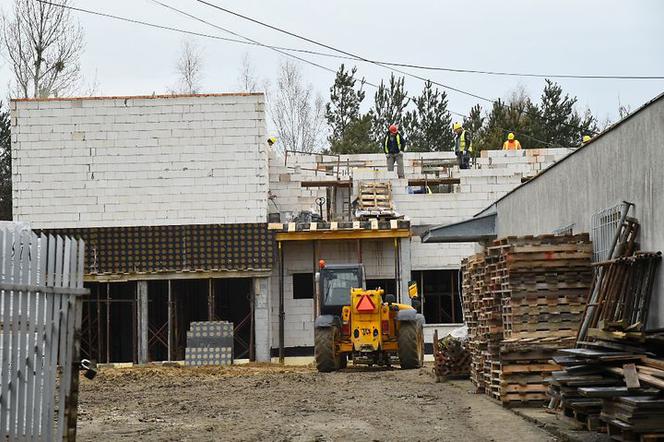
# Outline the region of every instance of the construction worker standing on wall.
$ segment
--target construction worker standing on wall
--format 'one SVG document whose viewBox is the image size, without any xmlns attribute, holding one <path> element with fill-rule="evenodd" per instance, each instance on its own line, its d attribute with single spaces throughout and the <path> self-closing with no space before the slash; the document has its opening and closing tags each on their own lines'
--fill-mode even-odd
<svg viewBox="0 0 664 442">
<path fill-rule="evenodd" d="M 458 157 L 460 169 L 470 169 L 470 155 L 473 151 L 472 138 L 469 132 L 464 129 L 461 123 L 455 122 L 453 126 L 453 130 L 455 134 L 455 153 Z"/>
<path fill-rule="evenodd" d="M 503 150 L 521 150 L 521 146 L 520 142 L 516 139 L 515 138 L 514 134 L 510 132 L 508 135 L 507 139 L 504 143 L 503 146 Z"/>
<path fill-rule="evenodd" d="M 389 127 L 383 143 L 383 148 L 387 158 L 387 167 L 388 171 L 393 171 L 395 162 L 397 163 L 397 174 L 399 178 L 404 178 L 404 172 L 403 153 L 406 149 L 406 139 L 400 134 L 396 125 L 392 123 Z"/>
</svg>

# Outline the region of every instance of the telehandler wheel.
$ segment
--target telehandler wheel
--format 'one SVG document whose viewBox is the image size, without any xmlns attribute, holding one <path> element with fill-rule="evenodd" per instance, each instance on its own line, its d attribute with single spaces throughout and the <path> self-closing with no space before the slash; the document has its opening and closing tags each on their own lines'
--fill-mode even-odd
<svg viewBox="0 0 664 442">
<path fill-rule="evenodd" d="M 331 372 L 337 370 L 339 366 L 340 359 L 336 351 L 336 347 L 337 327 L 321 327 L 315 329 L 314 347 L 316 367 L 319 372 Z"/>
<path fill-rule="evenodd" d="M 402 322 L 400 325 L 398 341 L 398 353 L 401 369 L 409 369 L 418 368 L 423 365 L 424 353 L 424 348 L 423 329 L 421 325 L 416 322 Z"/>
<path fill-rule="evenodd" d="M 342 355 L 338 355 L 338 367 L 339 369 L 343 369 L 347 368 L 348 359 L 346 354 L 340 354 Z"/>
</svg>

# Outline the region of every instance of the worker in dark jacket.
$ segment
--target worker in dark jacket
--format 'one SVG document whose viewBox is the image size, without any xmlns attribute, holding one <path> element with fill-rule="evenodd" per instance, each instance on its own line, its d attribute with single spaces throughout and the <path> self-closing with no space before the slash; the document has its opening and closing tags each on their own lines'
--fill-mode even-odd
<svg viewBox="0 0 664 442">
<path fill-rule="evenodd" d="M 384 139 L 383 146 L 384 151 L 387 157 L 387 167 L 388 171 L 393 171 L 395 162 L 397 163 L 397 174 L 399 178 L 404 178 L 404 172 L 403 153 L 406 149 L 406 139 L 400 134 L 396 125 L 393 124 L 389 126 L 388 131 Z"/>
<path fill-rule="evenodd" d="M 455 134 L 455 153 L 458 157 L 460 169 L 470 169 L 470 155 L 473 151 L 472 139 L 470 133 L 464 129 L 461 123 L 455 122 L 453 126 L 453 130 Z"/>
</svg>

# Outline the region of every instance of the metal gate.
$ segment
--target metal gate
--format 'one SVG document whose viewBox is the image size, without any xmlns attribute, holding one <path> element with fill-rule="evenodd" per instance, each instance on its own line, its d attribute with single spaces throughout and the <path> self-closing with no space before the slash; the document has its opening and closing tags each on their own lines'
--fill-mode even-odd
<svg viewBox="0 0 664 442">
<path fill-rule="evenodd" d="M 74 440 L 76 435 L 81 308 L 81 296 L 89 292 L 83 288 L 84 254 L 84 241 L 66 237 L 38 236 L 26 228 L 0 229 L 0 435 L 3 439 Z"/>
</svg>

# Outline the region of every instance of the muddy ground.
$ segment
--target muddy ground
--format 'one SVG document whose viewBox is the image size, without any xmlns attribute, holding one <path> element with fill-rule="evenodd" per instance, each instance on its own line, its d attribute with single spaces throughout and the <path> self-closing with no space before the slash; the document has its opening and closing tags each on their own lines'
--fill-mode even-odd
<svg viewBox="0 0 664 442">
<path fill-rule="evenodd" d="M 254 365 L 225 368 L 148 367 L 124 369 L 103 369 L 93 381 L 82 378 L 80 393 L 79 440 L 162 440 L 323 441 L 554 441 L 547 433 L 481 395 L 471 394 L 469 381 L 435 383 L 430 368 L 415 370 L 352 368 L 337 373 L 321 374 L 311 368 Z"/>
</svg>

